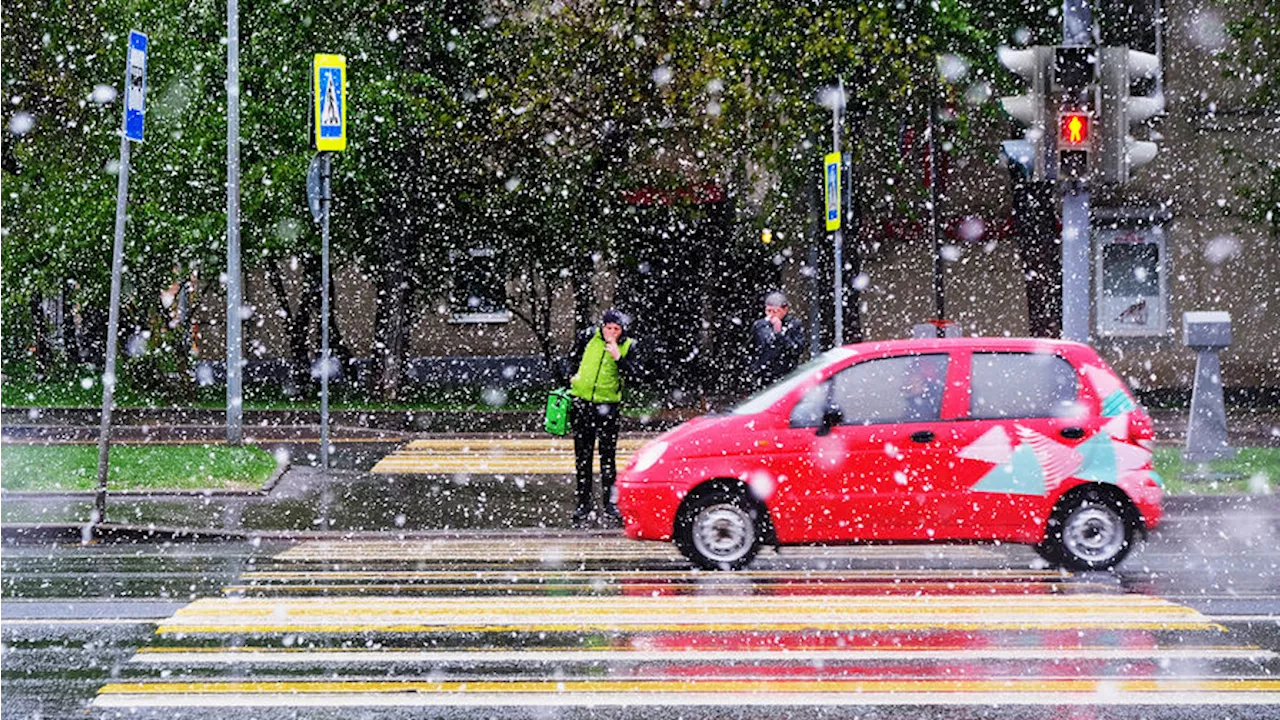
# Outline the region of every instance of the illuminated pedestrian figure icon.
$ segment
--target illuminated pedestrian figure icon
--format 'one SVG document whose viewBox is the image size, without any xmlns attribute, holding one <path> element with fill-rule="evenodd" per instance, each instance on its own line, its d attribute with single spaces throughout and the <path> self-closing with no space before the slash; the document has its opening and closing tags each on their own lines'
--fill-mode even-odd
<svg viewBox="0 0 1280 720">
<path fill-rule="evenodd" d="M 340 126 L 342 123 L 342 119 L 336 91 L 334 87 L 334 80 L 336 73 L 326 74 L 325 93 L 321 116 L 321 125 L 326 126 Z"/>
<path fill-rule="evenodd" d="M 1069 137 L 1069 141 L 1074 142 L 1082 142 L 1081 132 L 1083 124 L 1078 116 L 1071 116 L 1068 122 Z"/>
</svg>

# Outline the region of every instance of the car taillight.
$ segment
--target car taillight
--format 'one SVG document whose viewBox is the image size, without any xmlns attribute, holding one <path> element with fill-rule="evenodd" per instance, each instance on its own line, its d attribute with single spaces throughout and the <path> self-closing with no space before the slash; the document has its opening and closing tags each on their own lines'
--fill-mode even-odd
<svg viewBox="0 0 1280 720">
<path fill-rule="evenodd" d="M 1139 408 L 1129 412 L 1129 436 L 1131 440 L 1140 446 L 1149 450 L 1154 448 L 1154 426 L 1151 418 L 1143 409 Z"/>
</svg>

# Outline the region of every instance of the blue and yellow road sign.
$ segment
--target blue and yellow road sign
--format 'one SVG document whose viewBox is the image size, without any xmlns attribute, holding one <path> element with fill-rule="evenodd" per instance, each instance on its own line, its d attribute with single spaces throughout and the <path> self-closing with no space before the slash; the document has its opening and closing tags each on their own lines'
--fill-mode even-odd
<svg viewBox="0 0 1280 720">
<path fill-rule="evenodd" d="M 824 157 L 825 169 L 825 178 L 824 182 L 825 194 L 825 226 L 827 231 L 839 230 L 841 226 L 840 210 L 841 198 L 840 173 L 841 153 L 829 153 Z"/>
<path fill-rule="evenodd" d="M 313 88 L 314 92 L 313 115 L 315 119 L 315 144 L 318 151 L 344 151 L 347 145 L 346 118 L 347 114 L 346 77 L 345 57 L 340 55 L 318 54 L 314 57 L 313 72 Z"/>
</svg>

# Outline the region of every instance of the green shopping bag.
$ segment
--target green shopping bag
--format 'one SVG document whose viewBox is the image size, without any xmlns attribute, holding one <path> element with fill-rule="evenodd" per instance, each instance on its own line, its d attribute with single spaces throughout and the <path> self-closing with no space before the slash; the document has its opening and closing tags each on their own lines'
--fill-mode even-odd
<svg viewBox="0 0 1280 720">
<path fill-rule="evenodd" d="M 545 419 L 545 428 L 548 433 L 559 436 L 567 435 L 570 430 L 569 411 L 571 403 L 571 398 L 568 388 L 558 388 L 550 391 L 547 401 Z"/>
</svg>

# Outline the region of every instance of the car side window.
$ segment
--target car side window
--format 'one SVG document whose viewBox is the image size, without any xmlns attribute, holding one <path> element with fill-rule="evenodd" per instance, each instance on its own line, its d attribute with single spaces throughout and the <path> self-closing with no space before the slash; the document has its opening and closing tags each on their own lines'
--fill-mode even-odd
<svg viewBox="0 0 1280 720">
<path fill-rule="evenodd" d="M 824 413 L 828 405 L 832 380 L 827 380 L 809 389 L 793 408 L 790 418 L 790 425 L 794 428 L 815 428 L 821 426 Z"/>
<path fill-rule="evenodd" d="M 1068 413 L 1076 402 L 1078 391 L 1077 373 L 1067 360 L 1049 353 L 973 353 L 972 358 L 972 370 L 970 404 L 970 417 L 981 419 L 1059 417 Z"/>
<path fill-rule="evenodd" d="M 944 391 L 948 358 L 947 354 L 929 354 L 883 358 L 861 362 L 843 370 L 829 380 L 809 390 L 793 409 L 791 419 L 792 427 L 817 427 L 821 425 L 824 412 L 829 407 L 839 412 L 842 425 L 863 425 L 902 422 L 919 422 L 939 419 Z"/>
</svg>

